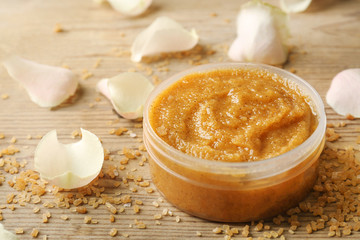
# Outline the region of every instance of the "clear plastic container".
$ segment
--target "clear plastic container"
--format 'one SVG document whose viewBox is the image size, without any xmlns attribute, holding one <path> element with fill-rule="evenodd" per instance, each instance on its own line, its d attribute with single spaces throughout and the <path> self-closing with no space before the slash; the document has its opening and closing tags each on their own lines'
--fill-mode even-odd
<svg viewBox="0 0 360 240">
<path fill-rule="evenodd" d="M 150 169 L 153 182 L 166 199 L 180 209 L 192 215 L 209 220 L 225 222 L 244 222 L 269 218 L 277 215 L 296 205 L 308 195 L 317 179 L 318 158 L 323 149 L 325 140 L 326 117 L 322 100 L 318 93 L 306 82 L 297 76 L 281 69 L 261 64 L 235 63 L 218 63 L 198 66 L 175 75 L 162 83 L 152 92 L 146 103 L 144 111 L 144 142 L 149 154 Z M 299 146 L 283 154 L 269 159 L 252 162 L 228 162 L 214 161 L 197 158 L 186 154 L 172 147 L 162 140 L 154 131 L 149 121 L 149 110 L 152 103 L 159 93 L 184 76 L 190 73 L 212 71 L 218 69 L 239 69 L 237 68 L 255 69 L 264 69 L 294 83 L 307 99 L 318 119 L 318 126 L 311 136 Z"/>
</svg>

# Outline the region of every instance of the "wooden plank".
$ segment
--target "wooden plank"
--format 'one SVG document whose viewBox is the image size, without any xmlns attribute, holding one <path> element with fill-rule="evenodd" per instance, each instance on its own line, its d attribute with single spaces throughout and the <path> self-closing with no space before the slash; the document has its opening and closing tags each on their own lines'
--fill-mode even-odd
<svg viewBox="0 0 360 240">
<path fill-rule="evenodd" d="M 244 1 L 229 0 L 225 2 L 220 0 L 194 1 L 157 0 L 143 17 L 127 18 L 105 6 L 99 6 L 87 0 L 40 1 L 2 0 L 0 4 L 0 61 L 10 54 L 16 54 L 41 63 L 60 66 L 66 64 L 79 75 L 81 90 L 75 103 L 52 110 L 41 108 L 31 102 L 23 89 L 9 77 L 4 68 L 0 68 L 0 95 L 8 94 L 10 98 L 0 101 L 0 133 L 5 134 L 5 139 L 0 139 L 0 149 L 7 147 L 12 136 L 17 138 L 16 146 L 22 151 L 15 155 L 18 161 L 27 160 L 26 169 L 33 169 L 33 153 L 38 142 L 37 135 L 42 135 L 53 129 L 57 129 L 62 142 L 72 142 L 71 133 L 81 127 L 92 131 L 102 139 L 104 147 L 115 154 L 124 147 L 136 148 L 142 135 L 142 129 L 135 128 L 135 122 L 119 119 L 113 111 L 109 102 L 95 91 L 95 85 L 100 78 L 110 77 L 133 68 L 141 72 L 136 64 L 130 61 L 128 52 L 132 42 L 138 33 L 152 22 L 157 16 L 168 16 L 180 22 L 187 28 L 195 28 L 199 33 L 201 46 L 213 49 L 217 52 L 211 56 L 202 55 L 203 59 L 210 62 L 229 61 L 225 51 L 235 37 L 235 23 L 236 13 Z M 206 221 L 190 216 L 178 210 L 165 201 L 157 209 L 151 204 L 161 196 L 156 192 L 149 194 L 142 188 L 130 183 L 130 185 L 138 188 L 138 192 L 133 193 L 123 184 L 118 188 L 106 188 L 106 194 L 122 193 L 144 202 L 140 214 L 135 214 L 130 206 L 124 213 L 116 214 L 116 223 L 110 223 L 108 210 L 103 205 L 96 209 L 89 208 L 89 216 L 98 221 L 98 224 L 83 224 L 84 216 L 62 208 L 47 209 L 41 205 L 28 204 L 24 207 L 16 206 L 16 210 L 1 209 L 4 220 L 0 222 L 13 233 L 15 228 L 23 228 L 25 232 L 20 239 L 32 239 L 30 233 L 33 228 L 38 228 L 40 232 L 39 239 L 46 235 L 51 239 L 112 239 L 109 235 L 110 228 L 117 228 L 120 234 L 113 239 L 124 239 L 121 234 L 129 234 L 129 239 L 190 239 L 196 237 L 196 231 L 200 231 L 202 235 L 201 239 L 223 239 L 223 235 L 213 234 L 212 229 L 223 224 Z M 324 99 L 331 80 L 337 73 L 345 69 L 360 66 L 360 30 L 359 19 L 360 0 L 338 1 L 318 0 L 309 12 L 290 15 L 292 56 L 285 69 L 295 68 L 297 74 L 313 85 Z M 360 120 L 350 121 L 336 114 L 333 110 L 326 106 L 328 122 L 347 122 L 347 127 L 335 129 L 341 136 L 339 144 L 354 144 L 359 132 Z M 294 235 L 288 233 L 289 226 L 286 222 L 279 226 L 274 225 L 271 221 L 267 222 L 274 231 L 284 227 L 286 239 L 328 239 L 328 229 L 316 232 L 310 235 L 306 233 L 305 225 L 315 218 L 310 214 L 300 214 L 300 220 L 304 223 Z M 170 59 L 169 72 L 156 71 L 155 63 L 141 65 L 154 69 L 154 74 L 163 80 L 176 73 L 192 66 L 188 62 L 191 57 L 183 59 Z M 135 160 L 124 171 L 120 171 L 120 177 L 125 176 L 127 171 L 137 168 L 133 174 L 150 180 L 147 163 L 141 168 Z M 180 223 L 176 223 L 175 218 L 167 216 L 160 221 L 162 225 L 156 225 L 152 215 L 160 213 L 164 208 L 168 208 L 177 216 L 181 217 Z M 118 127 L 125 127 L 137 134 L 137 138 L 132 138 L 128 135 L 118 136 L 110 135 L 109 130 Z M 7 195 L 16 191 L 5 182 L 0 187 L 0 205 L 5 204 Z M 128 225 L 134 225 L 134 218 L 147 224 L 147 229 L 137 229 Z M 84 68 L 95 75 L 87 80 L 80 79 Z M 42 214 L 49 210 L 52 215 L 47 224 L 42 223 Z M 57 34 L 52 31 L 56 23 L 60 23 L 65 31 Z M 43 197 L 42 203 L 55 200 L 50 192 Z M 0 166 L 0 174 L 6 175 L 6 182 L 14 177 L 6 173 Z M 355 232 L 347 239 L 359 239 L 360 233 Z M 262 236 L 262 232 L 252 231 L 252 236 L 256 238 Z M 99 68 L 92 68 L 98 59 L 102 59 Z M 60 215 L 69 215 L 69 221 L 60 220 Z M 42 209 L 37 214 L 33 213 L 34 206 L 38 206 Z M 114 164 L 118 164 L 120 156 L 115 156 Z M 244 224 L 230 224 L 241 229 Z M 119 121 L 109 126 L 109 121 Z M 239 235 L 233 239 L 242 239 Z M 269 2 L 279 4 L 274 0 Z"/>
</svg>

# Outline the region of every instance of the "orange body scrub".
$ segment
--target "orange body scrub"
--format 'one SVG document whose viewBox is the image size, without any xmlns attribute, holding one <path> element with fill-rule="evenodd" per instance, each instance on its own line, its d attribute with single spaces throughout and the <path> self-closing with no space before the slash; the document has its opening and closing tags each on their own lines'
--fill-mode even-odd
<svg viewBox="0 0 360 240">
<path fill-rule="evenodd" d="M 254 161 L 277 156 L 290 150 L 304 142 L 313 132 L 317 125 L 317 120 L 305 98 L 300 93 L 281 78 L 264 70 L 255 69 L 251 70 L 241 69 L 237 70 L 220 70 L 202 73 L 196 73 L 185 76 L 165 90 L 153 101 L 149 114 L 149 121 L 156 133 L 166 142 L 173 147 L 185 153 L 204 159 L 234 162 Z"/>
<path fill-rule="evenodd" d="M 186 212 L 209 220 L 233 222 L 257 220 L 271 217 L 295 205 L 304 198 L 311 189 L 317 176 L 318 157 L 324 146 L 325 115 L 321 98 L 309 85 L 294 75 L 279 69 L 262 65 L 240 64 L 218 65 L 203 65 L 175 76 L 162 84 L 152 93 L 145 107 L 144 120 L 144 141 L 150 156 L 150 165 L 153 181 L 161 193 L 172 203 Z"/>
</svg>

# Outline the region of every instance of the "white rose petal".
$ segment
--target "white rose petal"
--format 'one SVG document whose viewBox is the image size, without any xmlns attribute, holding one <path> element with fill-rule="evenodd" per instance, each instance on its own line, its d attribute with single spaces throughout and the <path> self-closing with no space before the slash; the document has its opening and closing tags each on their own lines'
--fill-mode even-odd
<svg viewBox="0 0 360 240">
<path fill-rule="evenodd" d="M 108 86 L 108 79 L 106 78 L 107 79 L 103 79 L 98 82 L 96 86 L 97 90 L 101 93 L 107 98 L 110 100 L 111 100 L 111 97 L 110 92 Z"/>
<path fill-rule="evenodd" d="M 171 19 L 167 17 L 158 17 L 151 25 L 140 33 L 136 38 L 131 48 L 131 60 L 135 62 L 140 62 L 143 56 L 152 55 L 165 52 L 170 52 L 183 51 L 188 50 L 194 47 L 198 42 L 199 38 L 195 30 L 188 31 L 185 29 L 178 23 Z"/>
<path fill-rule="evenodd" d="M 254 62 L 276 65 L 286 62 L 288 54 L 288 49 L 287 42 L 289 35 L 287 23 L 287 15 L 278 8 L 262 2 L 258 0 L 254 0 L 243 5 L 237 17 L 237 37 L 232 44 L 228 52 L 228 56 L 233 60 L 237 61 Z"/>
<path fill-rule="evenodd" d="M 54 107 L 60 104 L 73 95 L 74 95 L 78 84 L 74 74 L 69 70 L 64 68 L 45 65 L 37 63 L 15 56 L 5 60 L 3 64 L 11 77 L 19 82 L 26 90 L 32 101 L 42 107 Z"/>
<path fill-rule="evenodd" d="M 153 0 L 108 0 L 108 1 L 113 8 L 117 11 L 125 15 L 130 16 L 136 16 L 141 14 L 145 12 L 151 4 Z"/>
<path fill-rule="evenodd" d="M 360 118 L 360 68 L 355 69 L 348 69 L 341 72 L 336 75 L 333 79 L 330 87 L 326 95 L 326 100 L 329 106 L 331 106 L 338 114 L 346 116 L 346 115 L 350 114 L 356 118 Z"/>
<path fill-rule="evenodd" d="M 286 12 L 291 13 L 296 13 L 305 11 L 310 5 L 312 1 L 313 0 L 280 0 L 280 5 L 282 9 Z"/>
<path fill-rule="evenodd" d="M 109 99 L 112 103 L 116 112 L 126 119 L 136 119 L 142 117 L 143 113 L 143 106 L 148 96 L 154 87 L 152 83 L 145 77 L 139 73 L 130 73 L 123 73 L 109 79 L 104 79 L 100 81 L 97 85 L 97 89 Z"/>
<path fill-rule="evenodd" d="M 71 189 L 84 186 L 91 182 L 100 172 L 104 161 L 104 150 L 97 136 L 87 130 L 81 129 L 82 139 L 77 142 L 69 144 L 63 144 L 58 141 L 56 129 L 47 133 L 41 140 L 36 148 L 34 156 L 35 170 L 40 173 L 41 178 L 53 184 L 66 189 Z"/>
</svg>

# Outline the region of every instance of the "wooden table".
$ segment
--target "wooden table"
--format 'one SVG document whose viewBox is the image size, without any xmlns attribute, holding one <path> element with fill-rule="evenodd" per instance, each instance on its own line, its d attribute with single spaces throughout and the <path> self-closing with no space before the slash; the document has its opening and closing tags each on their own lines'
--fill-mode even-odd
<svg viewBox="0 0 360 240">
<path fill-rule="evenodd" d="M 0 149 L 6 148 L 13 137 L 17 139 L 15 145 L 21 151 L 13 156 L 19 161 L 27 160 L 26 169 L 33 169 L 33 158 L 34 150 L 39 141 L 37 135 L 42 135 L 55 128 L 61 141 L 67 143 L 76 141 L 70 137 L 72 132 L 81 128 L 88 129 L 102 139 L 104 148 L 110 150 L 115 159 L 105 164 L 119 164 L 120 157 L 115 153 L 125 147 L 133 149 L 138 147 L 142 134 L 142 129 L 134 126 L 138 123 L 119 118 L 114 112 L 110 103 L 94 89 L 100 79 L 133 69 L 146 74 L 147 66 L 155 70 L 152 74 L 163 80 L 177 72 L 192 67 L 188 60 L 201 58 L 199 63 L 229 61 L 225 51 L 235 37 L 235 18 L 240 6 L 244 1 L 231 0 L 223 1 L 219 0 L 195 1 L 156 0 L 143 17 L 127 18 L 107 6 L 99 6 L 91 1 L 83 0 L 42 1 L 38 0 L 1 0 L 0 5 L 0 60 L 4 60 L 9 54 L 16 54 L 40 63 L 59 66 L 66 65 L 79 75 L 81 88 L 74 103 L 59 107 L 52 110 L 41 108 L 30 101 L 24 89 L 11 79 L 4 68 L 0 68 L 0 95 L 8 94 L 8 98 L 4 100 L 0 99 L 0 132 L 6 136 L 0 140 Z M 190 216 L 178 210 L 165 201 L 160 203 L 158 192 L 150 193 L 130 182 L 130 187 L 135 187 L 139 190 L 133 194 L 126 185 L 122 184 L 117 188 L 106 188 L 105 193 L 110 195 L 118 193 L 131 195 L 134 205 L 136 200 L 143 201 L 140 213 L 136 215 L 131 208 L 126 208 L 124 213 L 117 213 L 115 223 L 110 223 L 108 210 L 102 205 L 96 209 L 88 207 L 88 215 L 98 224 L 84 224 L 84 216 L 65 208 L 46 208 L 42 204 L 55 199 L 50 192 L 43 196 L 40 204 L 15 205 L 16 209 L 12 212 L 9 208 L 1 209 L 4 220 L 0 222 L 9 230 L 14 232 L 16 228 L 21 228 L 26 232 L 18 237 L 22 239 L 32 239 L 30 233 L 34 227 L 40 231 L 38 238 L 42 239 L 45 235 L 50 239 L 126 239 L 122 234 L 129 234 L 129 239 L 186 239 L 197 238 L 196 231 L 203 233 L 201 239 L 224 239 L 224 235 L 213 234 L 212 229 L 223 224 L 206 221 Z M 290 15 L 291 38 L 289 43 L 293 46 L 289 62 L 283 68 L 295 70 L 298 75 L 313 85 L 324 99 L 331 80 L 337 73 L 345 69 L 360 67 L 360 0 L 314 0 L 315 3 L 308 12 Z M 188 58 L 181 59 L 169 58 L 168 70 L 158 71 L 155 63 L 137 65 L 131 62 L 128 53 L 132 42 L 138 33 L 152 22 L 157 16 L 168 16 L 176 20 L 189 29 L 195 27 L 200 37 L 200 44 L 203 48 L 217 51 L 214 55 L 206 56 L 205 51 L 194 53 Z M 360 125 L 360 120 L 349 121 L 326 106 L 326 110 L 329 122 L 346 121 L 347 127 L 335 129 L 341 136 L 339 144 L 354 143 L 358 134 L 356 130 Z M 328 229 L 308 235 L 304 226 L 312 220 L 312 215 L 304 214 L 299 216 L 304 223 L 294 235 L 288 234 L 289 224 L 283 223 L 280 227 L 268 222 L 274 230 L 284 227 L 286 239 L 328 239 Z M 142 168 L 136 160 L 123 171 L 119 171 L 120 177 L 126 176 L 127 171 L 150 181 L 147 162 Z M 0 205 L 6 205 L 7 194 L 18 192 L 5 183 L 15 176 L 7 173 L 0 167 L 0 174 L 5 175 L 6 181 L 0 187 Z M 119 136 L 109 134 L 110 129 L 126 127 L 137 135 L 134 139 L 127 134 Z M 156 225 L 153 216 L 162 212 L 163 208 L 169 208 L 174 216 L 167 216 L 160 220 L 161 225 Z M 48 223 L 42 223 L 42 214 L 48 210 L 52 215 Z M 134 218 L 146 224 L 147 229 L 137 229 L 134 224 Z M 119 233 L 115 238 L 109 237 L 109 231 L 115 227 Z M 52 31 L 58 22 L 65 31 L 58 33 Z M 360 233 L 356 232 L 346 238 L 352 239 L 360 239 Z M 84 69 L 94 75 L 85 80 Z M 252 235 L 255 239 L 263 234 L 252 231 Z M 230 224 L 242 230 L 245 224 Z M 160 208 L 153 206 L 152 201 L 159 201 Z M 40 213 L 32 213 L 35 206 L 40 208 Z M 66 221 L 61 219 L 61 215 L 67 215 L 70 219 Z M 235 235 L 233 239 L 245 239 L 240 235 Z M 101 61 L 99 67 L 93 67 L 97 61 Z M 175 216 L 179 216 L 181 220 L 177 224 Z M 278 5 L 277 1 L 270 2 Z"/>
</svg>

